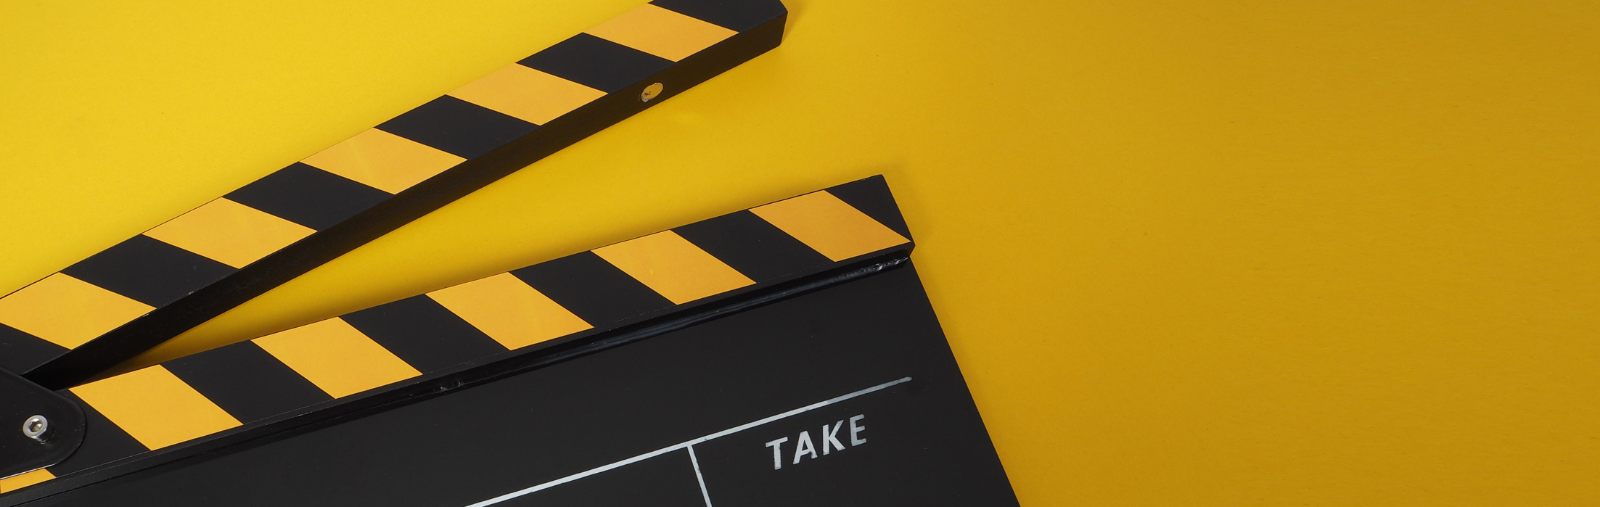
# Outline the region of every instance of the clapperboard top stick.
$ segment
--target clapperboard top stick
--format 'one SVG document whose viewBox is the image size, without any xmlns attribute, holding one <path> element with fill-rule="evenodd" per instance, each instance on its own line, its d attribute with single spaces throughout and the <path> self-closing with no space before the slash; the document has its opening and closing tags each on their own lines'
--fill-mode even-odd
<svg viewBox="0 0 1600 507">
<path fill-rule="evenodd" d="M 46 277 L 0 299 L 0 368 L 51 390 L 72 386 L 395 228 L 779 45 L 788 13 L 778 0 L 655 0 L 496 71 Z"/>
</svg>

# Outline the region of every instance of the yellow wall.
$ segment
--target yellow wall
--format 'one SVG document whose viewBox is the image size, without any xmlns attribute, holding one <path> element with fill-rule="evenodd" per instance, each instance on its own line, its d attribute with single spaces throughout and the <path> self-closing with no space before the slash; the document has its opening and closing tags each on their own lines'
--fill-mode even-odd
<svg viewBox="0 0 1600 507">
<path fill-rule="evenodd" d="M 794 12 L 785 46 L 391 234 L 139 358 L 146 364 L 874 173 L 887 173 L 920 244 L 915 259 L 1024 505 L 1600 505 L 1600 149 L 1600 4 L 1590 1 L 1147 2 L 790 0 Z M 0 6 L 0 288 L 7 292 L 628 8 L 642 0 L 300 1 L 224 6 L 216 2 L 6 2 Z"/>
</svg>

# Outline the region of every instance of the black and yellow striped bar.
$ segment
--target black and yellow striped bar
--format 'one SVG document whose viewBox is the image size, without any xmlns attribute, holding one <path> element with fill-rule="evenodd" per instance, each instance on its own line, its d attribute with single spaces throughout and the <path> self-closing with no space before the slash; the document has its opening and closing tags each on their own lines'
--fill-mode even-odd
<svg viewBox="0 0 1600 507">
<path fill-rule="evenodd" d="M 0 299 L 0 367 L 52 389 L 73 385 L 404 223 L 778 45 L 787 11 L 777 0 L 661 0 L 641 6 L 400 115 Z"/>
<path fill-rule="evenodd" d="M 895 255 L 904 256 L 914 246 L 883 177 L 873 177 L 461 284 L 60 391 L 81 404 L 89 420 L 88 437 L 75 455 L 28 480 L 85 473 L 111 462 L 247 431 L 264 423 L 318 411 L 445 374 L 463 370 L 686 312 L 710 302 Z"/>
</svg>

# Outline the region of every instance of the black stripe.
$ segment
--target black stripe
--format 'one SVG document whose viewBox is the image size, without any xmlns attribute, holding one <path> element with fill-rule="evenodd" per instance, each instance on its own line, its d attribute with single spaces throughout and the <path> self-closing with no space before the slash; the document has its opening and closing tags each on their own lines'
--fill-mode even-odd
<svg viewBox="0 0 1600 507">
<path fill-rule="evenodd" d="M 879 175 L 825 189 L 831 194 L 906 238 L 911 239 L 909 229 L 883 176 Z"/>
<path fill-rule="evenodd" d="M 332 399 L 329 395 L 252 342 L 246 341 L 199 353 L 163 363 L 164 367 L 242 423 L 249 423 Z"/>
<path fill-rule="evenodd" d="M 236 271 L 233 267 L 140 234 L 61 271 L 65 274 L 157 308 L 167 305 Z"/>
<path fill-rule="evenodd" d="M 419 371 L 429 373 L 508 350 L 507 349 L 427 296 L 421 295 L 344 315 L 342 319 Z"/>
<path fill-rule="evenodd" d="M 522 65 L 610 93 L 621 91 L 671 66 L 671 61 L 587 34 L 579 34 L 518 62 Z"/>
<path fill-rule="evenodd" d="M 651 4 L 733 30 L 743 32 L 774 18 L 785 15 L 788 11 L 779 0 L 654 0 Z"/>
<path fill-rule="evenodd" d="M 378 204 L 389 198 L 391 194 L 302 163 L 295 163 L 233 192 L 224 197 L 236 202 L 316 230 L 325 230 Z"/>
<path fill-rule="evenodd" d="M 25 373 L 33 368 L 65 353 L 68 349 L 0 323 L 0 368 L 17 374 Z"/>
<path fill-rule="evenodd" d="M 749 211 L 742 211 L 673 229 L 676 233 L 756 282 L 766 282 L 785 275 L 828 265 L 832 261 Z"/>
<path fill-rule="evenodd" d="M 471 159 L 486 154 L 536 130 L 537 125 L 449 96 L 443 96 L 377 126 L 382 130 L 464 158 Z"/>
<path fill-rule="evenodd" d="M 599 327 L 649 312 L 673 306 L 671 302 L 592 252 L 584 252 L 512 271 L 513 275 L 519 278 L 593 326 Z"/>
<path fill-rule="evenodd" d="M 83 443 L 72 455 L 62 462 L 47 469 L 57 477 L 148 451 L 146 447 L 89 405 L 68 390 L 56 391 L 82 407 L 86 420 L 86 426 Z"/>
</svg>

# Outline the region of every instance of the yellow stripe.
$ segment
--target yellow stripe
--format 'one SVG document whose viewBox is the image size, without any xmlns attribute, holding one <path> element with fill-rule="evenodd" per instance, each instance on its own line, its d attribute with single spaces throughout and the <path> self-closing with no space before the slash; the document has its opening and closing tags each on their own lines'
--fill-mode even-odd
<svg viewBox="0 0 1600 507">
<path fill-rule="evenodd" d="M 538 125 L 542 125 L 605 95 L 604 92 L 518 64 L 512 64 L 453 91 L 449 95 Z"/>
<path fill-rule="evenodd" d="M 147 236 L 237 268 L 242 268 L 262 258 L 314 233 L 314 230 L 224 198 L 219 198 L 146 232 Z"/>
<path fill-rule="evenodd" d="M 57 273 L 0 299 L 0 322 L 6 325 L 69 349 L 75 348 L 151 311 L 152 307 L 64 274 Z"/>
<path fill-rule="evenodd" d="M 241 425 L 236 419 L 160 365 L 156 365 L 73 388 L 70 391 L 148 448 L 153 450 L 212 434 Z"/>
<path fill-rule="evenodd" d="M 597 249 L 593 252 L 673 302 L 680 304 L 750 285 L 755 282 L 671 231 L 662 232 Z"/>
<path fill-rule="evenodd" d="M 676 62 L 737 34 L 737 32 L 650 4 L 645 4 L 587 31 L 591 35 L 605 39 Z"/>
<path fill-rule="evenodd" d="M 834 261 L 839 261 L 906 243 L 907 239 L 827 192 L 821 191 L 751 209 L 752 212 Z"/>
<path fill-rule="evenodd" d="M 334 398 L 339 398 L 421 375 L 418 371 L 341 319 L 334 318 L 255 339 L 256 344 Z"/>
<path fill-rule="evenodd" d="M 0 479 L 0 493 L 5 493 L 15 491 L 19 489 L 44 482 L 56 478 L 53 474 L 46 469 L 40 469 L 33 471 L 2 479 Z"/>
<path fill-rule="evenodd" d="M 466 159 L 377 129 L 370 129 L 303 160 L 304 163 L 390 193 L 397 194 L 460 163 Z"/>
<path fill-rule="evenodd" d="M 515 349 L 588 329 L 592 326 L 508 272 L 479 280 L 429 293 L 429 297 L 509 349 Z"/>
</svg>

